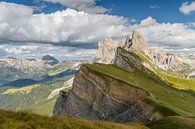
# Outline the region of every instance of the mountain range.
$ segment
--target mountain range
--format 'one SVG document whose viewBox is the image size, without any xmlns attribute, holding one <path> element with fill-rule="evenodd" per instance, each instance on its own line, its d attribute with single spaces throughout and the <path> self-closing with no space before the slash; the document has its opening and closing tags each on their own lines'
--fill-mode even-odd
<svg viewBox="0 0 195 129">
<path fill-rule="evenodd" d="M 5 79 L 1 80 L 2 85 L 0 88 L 0 102 L 1 108 L 15 110 L 20 112 L 15 112 L 0 110 L 0 113 L 5 115 L 0 115 L 0 122 L 3 121 L 0 125 L 5 128 L 13 126 L 4 120 L 10 121 L 15 124 L 14 128 L 18 127 L 41 128 L 54 128 L 65 129 L 80 128 L 109 129 L 113 128 L 124 129 L 195 129 L 195 80 L 194 76 L 195 70 L 195 59 L 193 56 L 187 57 L 151 48 L 139 32 L 133 31 L 126 39 L 118 41 L 110 38 L 106 38 L 98 43 L 96 59 L 94 62 L 63 62 L 57 60 L 53 57 L 47 55 L 40 60 L 33 59 L 19 60 L 14 58 L 8 59 L 2 61 L 4 71 L 8 70 L 15 71 L 17 76 L 2 74 Z M 53 118 L 39 116 L 28 111 L 50 116 L 53 115 Z M 30 85 L 26 84 L 21 86 L 15 85 L 22 82 L 32 82 Z M 11 81 L 6 80 L 7 76 L 11 78 Z M 18 110 L 27 110 L 27 112 L 22 112 Z M 47 123 L 52 123 L 49 127 Z"/>
<path fill-rule="evenodd" d="M 80 62 L 71 62 L 59 61 L 53 57 L 49 55 L 45 55 L 42 59 L 18 59 L 13 57 L 9 57 L 4 59 L 1 59 L 0 64 L 0 74 L 1 78 L 0 85 L 1 83 L 0 90 L 0 109 L 7 109 L 17 111 L 22 110 L 26 110 L 34 112 L 44 115 L 52 116 L 53 107 L 58 96 L 59 90 L 66 90 L 70 89 L 70 83 L 66 83 L 66 81 L 69 82 L 74 75 L 75 71 L 79 68 Z"/>
<path fill-rule="evenodd" d="M 185 116 L 190 118 L 188 119 L 195 119 L 190 117 L 195 116 L 195 98 L 194 93 L 195 87 L 195 81 L 193 77 L 189 75 L 194 72 L 194 60 L 191 58 L 153 49 L 149 47 L 147 43 L 142 36 L 137 31 L 133 31 L 131 36 L 127 36 L 126 40 L 118 41 L 114 41 L 110 38 L 107 38 L 98 44 L 98 48 L 96 62 L 89 64 L 83 64 L 77 72 L 76 72 L 71 91 L 61 91 L 54 108 L 54 116 L 71 116 L 93 120 L 99 120 L 123 123 L 138 121 L 146 124 L 160 120 L 170 116 Z"/>
</svg>

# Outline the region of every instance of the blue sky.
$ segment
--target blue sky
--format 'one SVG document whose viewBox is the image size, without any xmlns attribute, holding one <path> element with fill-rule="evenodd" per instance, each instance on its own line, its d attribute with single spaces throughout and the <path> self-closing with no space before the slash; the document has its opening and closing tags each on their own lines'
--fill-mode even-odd
<svg viewBox="0 0 195 129">
<path fill-rule="evenodd" d="M 0 0 L 0 58 L 8 56 L 21 56 L 28 57 L 30 56 L 42 58 L 40 57 L 52 50 L 60 49 L 62 54 L 67 56 L 59 56 L 57 52 L 52 54 L 64 60 L 92 59 L 95 55 L 97 43 L 107 37 L 111 37 L 115 39 L 119 39 L 124 38 L 131 33 L 131 31 L 135 29 L 141 33 L 148 42 L 150 46 L 155 48 L 186 55 L 195 54 L 195 0 Z M 44 46 L 43 52 L 39 51 L 40 46 Z"/>
<path fill-rule="evenodd" d="M 195 13 L 189 16 L 183 15 L 179 10 L 179 8 L 183 2 L 186 2 L 186 0 L 112 0 L 113 6 L 113 13 L 119 15 L 125 16 L 125 17 L 138 19 L 140 20 L 148 16 L 150 16 L 154 17 L 160 21 L 163 22 L 188 22 L 195 21 Z M 152 7 L 152 6 L 157 6 L 153 8 Z M 192 0 L 188 0 L 190 1 Z"/>
<path fill-rule="evenodd" d="M 186 0 L 102 0 L 96 2 L 96 5 L 111 9 L 110 15 L 111 14 L 112 14 L 126 17 L 130 19 L 135 19 L 140 20 L 145 18 L 149 16 L 155 17 L 157 19 L 162 22 L 172 22 L 170 23 L 179 22 L 191 22 L 195 21 L 195 11 L 194 13 L 193 11 L 191 15 L 184 15 L 179 11 L 179 7 L 180 7 L 182 3 L 186 2 Z M 30 6 L 35 6 L 39 7 L 44 6 L 42 12 L 46 13 L 50 13 L 68 8 L 64 6 L 59 4 L 35 0 L 0 0 L 3 1 L 11 2 L 15 3 L 22 4 Z M 35 10 L 35 13 L 41 13 L 41 11 L 39 10 Z M 187 0 L 188 2 L 192 2 L 194 0 Z"/>
</svg>

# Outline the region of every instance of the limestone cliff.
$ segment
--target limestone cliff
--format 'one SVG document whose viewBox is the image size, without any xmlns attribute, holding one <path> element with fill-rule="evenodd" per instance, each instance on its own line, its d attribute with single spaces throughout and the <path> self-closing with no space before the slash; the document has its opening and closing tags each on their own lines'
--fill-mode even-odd
<svg viewBox="0 0 195 129">
<path fill-rule="evenodd" d="M 144 101 L 151 97 L 154 101 L 158 103 L 163 103 L 157 99 L 159 99 L 163 96 L 167 96 L 170 91 L 174 89 L 170 88 L 167 90 L 165 86 L 169 87 L 170 85 L 162 80 L 155 72 L 158 69 L 166 71 L 174 71 L 178 72 L 190 67 L 187 62 L 187 58 L 182 57 L 177 55 L 159 51 L 149 48 L 147 43 L 142 36 L 142 35 L 135 31 L 133 31 L 132 36 L 128 36 L 126 40 L 120 41 L 114 41 L 110 38 L 107 38 L 103 41 L 99 43 L 98 47 L 97 58 L 96 62 L 107 64 L 107 69 L 103 69 L 100 64 L 93 64 L 91 69 L 85 65 L 81 66 L 75 76 L 72 88 L 68 93 L 61 91 L 60 95 L 55 105 L 54 112 L 54 116 L 72 116 L 96 120 L 105 120 L 117 122 L 127 122 L 131 121 L 136 120 L 147 122 L 153 121 L 159 119 L 164 116 L 160 112 L 153 104 L 149 104 Z M 161 88 L 163 95 L 159 97 L 155 97 L 151 93 L 147 92 L 157 86 L 157 91 Z M 117 66 L 117 68 L 128 73 L 129 74 L 115 72 Z M 130 81 L 134 83 L 132 83 L 122 80 L 125 78 Z M 110 66 L 115 67 L 115 68 L 109 70 Z M 96 71 L 97 65 L 100 71 Z M 109 74 L 105 74 L 105 71 L 109 71 Z M 111 76 L 111 74 L 115 74 L 118 76 Z M 144 86 L 146 90 L 140 89 Z M 133 82 L 134 79 L 137 79 L 137 82 Z M 142 80 L 145 79 L 144 83 Z"/>
<path fill-rule="evenodd" d="M 90 119 L 101 120 L 105 120 L 117 122 L 126 122 L 136 120 L 140 120 L 144 122 L 152 121 L 161 118 L 161 114 L 155 111 L 153 107 L 147 104 L 143 101 L 145 97 L 150 96 L 147 92 L 141 89 L 134 87 L 132 87 L 125 83 L 117 81 L 117 80 L 107 76 L 103 75 L 99 75 L 94 73 L 84 66 L 83 65 L 77 73 L 76 73 L 72 89 L 69 93 L 61 92 L 60 96 L 57 101 L 54 110 L 54 116 L 73 116 Z"/>
<path fill-rule="evenodd" d="M 109 64 L 111 63 L 114 57 L 117 47 L 121 47 L 124 46 L 124 41 L 113 41 L 112 38 L 105 38 L 104 40 L 99 42 L 98 44 L 98 48 L 96 56 L 96 62 L 100 63 Z"/>
<path fill-rule="evenodd" d="M 126 40 L 118 41 L 114 41 L 111 39 L 107 40 L 107 39 L 99 43 L 97 58 L 96 62 L 101 63 L 110 64 L 108 63 L 113 63 L 115 59 L 115 57 L 117 53 L 116 51 L 118 47 L 121 47 L 128 51 L 130 51 L 138 55 L 138 56 L 145 57 L 143 58 L 147 59 L 142 61 L 143 65 L 144 65 L 152 70 L 154 70 L 151 68 L 155 67 L 159 68 L 162 70 L 170 72 L 171 71 L 175 72 L 182 73 L 187 70 L 186 75 L 187 73 L 192 71 L 191 59 L 176 54 L 163 51 L 156 50 L 149 47 L 147 42 L 146 42 L 141 34 L 136 31 L 134 31 L 133 30 L 132 35 L 127 36 Z"/>
</svg>

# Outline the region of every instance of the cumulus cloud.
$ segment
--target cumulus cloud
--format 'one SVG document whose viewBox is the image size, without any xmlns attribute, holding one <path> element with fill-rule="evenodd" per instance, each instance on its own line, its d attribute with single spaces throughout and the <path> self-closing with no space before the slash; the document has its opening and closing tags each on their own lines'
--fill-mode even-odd
<svg viewBox="0 0 195 129">
<path fill-rule="evenodd" d="M 127 31 L 128 27 L 126 25 L 128 21 L 123 17 L 116 16 L 105 14 L 92 14 L 86 13 L 82 11 L 77 11 L 72 9 L 68 9 L 48 14 L 40 13 L 42 14 L 33 14 L 33 8 L 28 6 L 20 5 L 12 3 L 0 2 L 0 40 L 20 41 L 45 42 L 49 42 L 65 44 L 67 43 L 95 43 L 101 39 L 108 36 L 115 37 L 120 37 L 125 35 Z"/>
<path fill-rule="evenodd" d="M 179 9 L 181 13 L 182 12 L 184 15 L 188 15 L 192 13 L 191 12 L 195 11 L 195 1 L 190 2 L 192 3 L 188 2 L 184 2 Z"/>
<path fill-rule="evenodd" d="M 163 23 L 159 22 L 154 18 L 148 17 L 140 21 L 133 19 L 129 21 L 126 18 L 113 15 L 105 14 L 90 14 L 83 11 L 77 11 L 72 9 L 68 9 L 48 14 L 40 13 L 42 14 L 33 14 L 33 8 L 28 6 L 20 5 L 12 3 L 0 2 L 0 43 L 4 43 L 8 41 L 13 43 L 13 47 L 8 46 L 7 47 L 0 46 L 0 55 L 10 54 L 13 55 L 15 54 L 18 55 L 21 53 L 24 55 L 33 56 L 33 52 L 41 52 L 35 54 L 39 55 L 45 53 L 52 52 L 56 55 L 66 55 L 66 58 L 75 57 L 89 58 L 89 56 L 93 56 L 95 52 L 95 47 L 92 49 L 86 49 L 81 45 L 90 45 L 95 46 L 97 43 L 99 41 L 106 37 L 120 38 L 124 37 L 129 34 L 131 30 L 136 29 L 143 34 L 146 39 L 147 39 L 151 46 L 165 49 L 170 51 L 174 50 L 178 52 L 183 52 L 187 53 L 188 50 L 190 54 L 195 54 L 195 35 L 195 23 Z M 18 42 L 28 43 L 31 42 L 36 43 L 38 47 L 34 46 L 28 46 L 18 47 L 16 46 Z M 45 45 L 39 46 L 40 43 L 48 43 L 52 44 L 66 46 L 59 48 L 55 46 L 47 47 L 41 47 Z M 59 49 L 50 49 L 53 47 Z M 67 50 L 65 51 L 57 51 L 60 50 Z M 77 44 L 77 48 L 75 47 Z"/>
<path fill-rule="evenodd" d="M 109 10 L 101 6 L 97 6 L 96 4 L 96 0 L 41 0 L 43 1 L 55 3 L 58 3 L 65 6 L 69 8 L 76 9 L 80 11 L 84 11 L 90 13 L 105 13 Z"/>
<path fill-rule="evenodd" d="M 150 16 L 145 19 L 141 20 L 140 25 L 141 26 L 151 26 L 157 24 L 156 19 L 154 19 Z"/>
<path fill-rule="evenodd" d="M 195 35 L 195 30 L 190 27 L 194 24 L 193 23 L 189 24 L 179 23 L 161 23 L 157 22 L 157 20 L 151 17 L 147 17 L 149 18 L 144 19 L 138 24 L 133 25 L 131 28 L 136 29 L 143 34 L 146 39 L 147 39 L 151 46 L 159 48 L 167 49 L 165 50 L 169 51 L 173 51 L 180 52 L 180 53 L 185 52 L 185 54 L 191 54 L 195 54 Z"/>
</svg>

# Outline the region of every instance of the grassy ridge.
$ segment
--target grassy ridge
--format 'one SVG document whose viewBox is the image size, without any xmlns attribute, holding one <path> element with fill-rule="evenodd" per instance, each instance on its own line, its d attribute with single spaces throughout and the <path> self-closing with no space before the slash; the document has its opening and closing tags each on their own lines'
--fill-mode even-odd
<svg viewBox="0 0 195 129">
<path fill-rule="evenodd" d="M 24 112 L 15 112 L 0 110 L 0 129 L 148 129 L 148 128 L 141 124 L 136 123 L 130 124 L 124 125 L 126 124 L 118 124 L 109 122 L 95 121 L 86 120 L 82 119 L 70 118 L 57 118 L 51 117 L 53 118 L 42 116 L 35 114 Z"/>
<path fill-rule="evenodd" d="M 166 117 L 154 122 L 148 123 L 144 125 L 141 123 L 132 123 L 121 124 L 108 122 L 98 121 L 92 121 L 88 120 L 69 117 L 63 118 L 50 117 L 42 116 L 40 115 L 27 112 L 16 112 L 10 111 L 0 110 L 0 129 L 195 129 L 195 118 L 193 117 L 189 118 L 189 117 L 178 116 Z"/>
<path fill-rule="evenodd" d="M 144 90 L 148 91 L 151 95 L 151 96 L 147 98 L 152 102 L 159 105 L 161 108 L 164 107 L 167 109 L 171 110 L 176 113 L 180 115 L 189 116 L 195 116 L 195 99 L 194 95 L 189 92 L 179 90 L 170 86 L 168 83 L 156 80 L 155 79 L 157 78 L 151 78 L 151 76 L 147 76 L 145 75 L 143 69 L 142 71 L 138 70 L 134 70 L 134 72 L 130 73 L 124 70 L 113 65 L 93 64 L 87 64 L 85 65 L 90 71 L 94 72 L 100 76 L 105 76 L 105 75 L 124 82 L 132 86 L 133 86 L 144 89 Z M 163 114 L 166 115 L 170 115 L 168 111 L 167 113 L 169 114 Z"/>
<path fill-rule="evenodd" d="M 122 58 L 127 62 L 133 67 L 137 67 L 139 66 L 134 66 L 136 65 L 132 63 L 127 56 L 128 55 L 132 57 L 136 60 L 138 60 L 138 61 L 143 63 L 143 62 L 148 64 L 151 68 L 152 69 L 153 69 L 160 78 L 174 85 L 172 85 L 172 86 L 178 89 L 186 90 L 190 90 L 195 91 L 195 79 L 187 79 L 182 77 L 181 74 L 177 73 L 172 71 L 173 72 L 166 72 L 166 73 L 161 70 L 158 68 L 154 67 L 154 65 L 151 61 L 149 57 L 148 57 L 142 53 L 136 51 L 132 52 L 131 51 L 129 52 L 123 49 L 124 48 L 119 48 L 121 51 L 120 55 L 124 57 Z M 145 69 L 145 70 L 147 69 L 143 67 L 141 68 L 142 70 L 141 72 L 145 72 L 143 71 Z M 185 72 L 189 70 L 185 70 L 186 69 L 185 67 L 187 66 L 183 66 L 184 68 L 184 73 Z M 187 68 L 189 69 L 189 67 Z"/>
<path fill-rule="evenodd" d="M 50 99 L 46 99 L 39 103 L 34 105 L 31 107 L 30 108 L 31 111 L 45 116 L 52 116 L 53 114 L 53 109 L 58 96 L 56 96 Z"/>
<path fill-rule="evenodd" d="M 173 84 L 174 87 L 182 90 L 190 90 L 195 91 L 195 79 L 187 79 L 179 77 L 166 74 L 167 73 L 158 72 L 158 75 L 163 79 L 167 81 L 172 84 Z"/>
<path fill-rule="evenodd" d="M 179 116 L 181 117 L 175 116 L 173 117 L 167 117 L 157 121 L 147 124 L 148 127 L 152 129 L 195 129 L 195 118 L 190 118 Z"/>
<path fill-rule="evenodd" d="M 47 115 L 51 115 L 53 108 L 53 103 L 49 104 L 51 100 L 47 100 L 47 98 L 53 90 L 54 90 L 63 86 L 64 82 L 65 81 L 69 79 L 67 76 L 67 78 L 59 80 L 56 80 L 52 82 L 40 84 L 37 84 L 25 87 L 19 88 L 10 87 L 6 87 L 0 88 L 0 108 L 4 109 L 15 110 L 24 110 L 28 109 L 31 110 L 31 109 L 36 112 L 45 115 L 47 111 Z M 40 104 L 44 102 L 44 103 L 48 103 L 47 107 L 48 106 L 45 110 L 40 107 Z M 43 113 L 40 111 L 44 111 Z"/>
<path fill-rule="evenodd" d="M 57 66 L 51 67 L 47 69 L 48 75 L 53 76 L 58 74 L 66 70 L 67 70 L 73 66 L 74 62 L 60 62 Z"/>
</svg>

